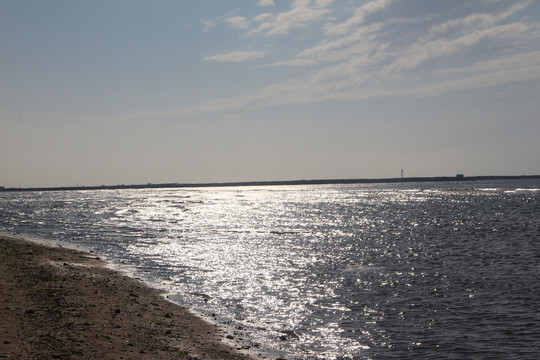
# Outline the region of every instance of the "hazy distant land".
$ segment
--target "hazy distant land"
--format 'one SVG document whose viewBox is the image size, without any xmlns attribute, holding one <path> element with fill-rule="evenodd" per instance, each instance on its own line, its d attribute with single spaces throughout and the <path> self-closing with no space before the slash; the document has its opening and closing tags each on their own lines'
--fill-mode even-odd
<svg viewBox="0 0 540 360">
<path fill-rule="evenodd" d="M 449 176 L 427 177 L 410 177 L 388 178 L 356 179 L 337 179 L 301 180 L 269 181 L 226 182 L 210 183 L 161 183 L 157 184 L 149 183 L 145 184 L 85 186 L 36 187 L 20 188 L 0 186 L 0 191 L 56 191 L 79 190 L 127 189 L 167 188 L 186 188 L 209 187 L 226 187 L 249 186 L 265 186 L 288 185 L 313 185 L 338 184 L 386 183 L 417 182 L 467 181 L 492 180 L 536 179 L 540 179 L 540 175 L 524 175 L 502 176 L 466 176 L 459 174 L 453 177 Z"/>
</svg>

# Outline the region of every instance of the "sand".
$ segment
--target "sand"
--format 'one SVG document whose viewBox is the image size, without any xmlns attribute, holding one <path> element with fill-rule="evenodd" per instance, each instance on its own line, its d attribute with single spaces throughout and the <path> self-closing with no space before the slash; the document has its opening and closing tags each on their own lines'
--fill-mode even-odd
<svg viewBox="0 0 540 360">
<path fill-rule="evenodd" d="M 215 326 L 190 313 L 187 309 L 169 302 L 157 291 L 139 281 L 107 268 L 105 263 L 94 255 L 64 248 L 47 247 L 21 239 L 0 236 L 0 358 L 21 359 L 251 359 L 222 342 L 225 334 Z"/>
</svg>

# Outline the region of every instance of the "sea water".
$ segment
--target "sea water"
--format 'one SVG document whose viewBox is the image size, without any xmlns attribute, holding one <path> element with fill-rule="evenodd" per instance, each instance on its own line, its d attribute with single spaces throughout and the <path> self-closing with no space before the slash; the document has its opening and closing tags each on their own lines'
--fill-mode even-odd
<svg viewBox="0 0 540 360">
<path fill-rule="evenodd" d="M 540 351 L 540 181 L 536 180 L 379 184 L 156 189 L 43 192 L 0 192 L 0 231 L 34 236 L 100 253 L 117 266 L 168 292 L 169 298 L 221 325 L 234 346 L 268 358 L 307 359 L 401 359 L 411 357 L 441 359 L 481 358 L 500 359 L 536 358 Z"/>
</svg>

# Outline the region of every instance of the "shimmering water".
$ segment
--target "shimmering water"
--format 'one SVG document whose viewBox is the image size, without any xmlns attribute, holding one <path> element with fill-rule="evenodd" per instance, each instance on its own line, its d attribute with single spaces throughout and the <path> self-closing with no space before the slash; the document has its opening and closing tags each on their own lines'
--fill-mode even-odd
<svg viewBox="0 0 540 360">
<path fill-rule="evenodd" d="M 170 293 L 171 300 L 184 304 L 224 326 L 235 345 L 271 358 L 303 359 L 330 358 L 381 359 L 414 357 L 440 359 L 482 358 L 499 359 L 537 358 L 540 350 L 540 181 L 513 181 L 260 187 L 0 193 L 0 230 L 58 240 L 102 253 L 115 263 Z"/>
</svg>

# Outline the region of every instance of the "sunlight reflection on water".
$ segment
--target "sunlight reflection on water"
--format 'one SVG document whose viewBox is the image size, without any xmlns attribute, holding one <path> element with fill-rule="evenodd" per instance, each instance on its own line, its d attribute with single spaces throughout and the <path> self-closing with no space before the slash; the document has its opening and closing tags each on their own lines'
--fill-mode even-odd
<svg viewBox="0 0 540 360">
<path fill-rule="evenodd" d="M 539 192 L 522 189 L 538 189 L 538 184 L 504 183 L 483 184 L 419 184 L 302 186 L 150 190 L 85 191 L 56 193 L 24 193 L 2 194 L 0 224 L 4 231 L 16 231 L 57 238 L 105 253 L 110 259 L 169 292 L 172 300 L 188 305 L 213 320 L 225 326 L 241 347 L 289 358 L 364 358 L 388 356 L 403 357 L 413 353 L 425 357 L 459 353 L 466 357 L 481 354 L 502 358 L 531 354 L 540 349 L 536 339 L 540 338 L 538 266 L 540 225 Z"/>
</svg>

